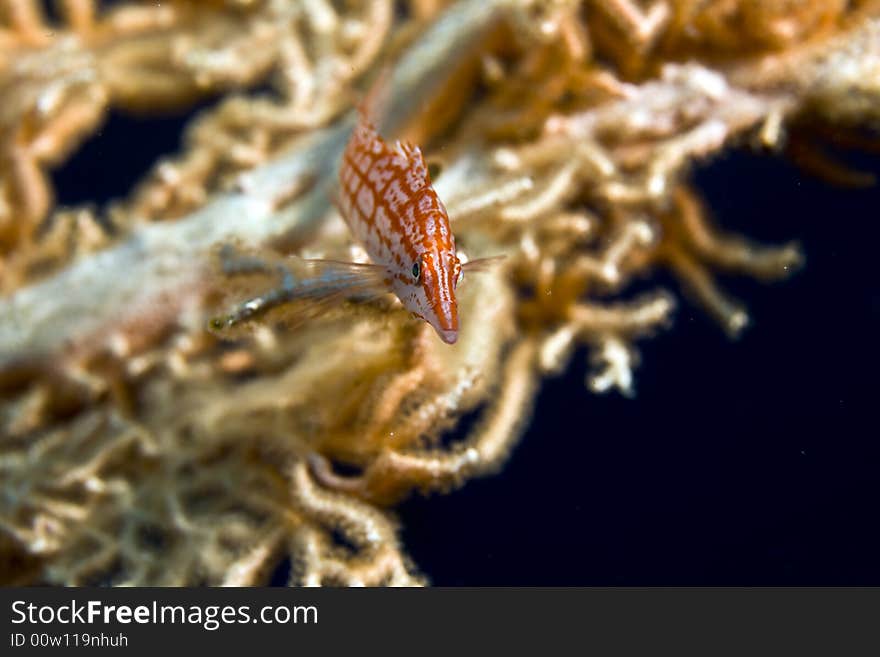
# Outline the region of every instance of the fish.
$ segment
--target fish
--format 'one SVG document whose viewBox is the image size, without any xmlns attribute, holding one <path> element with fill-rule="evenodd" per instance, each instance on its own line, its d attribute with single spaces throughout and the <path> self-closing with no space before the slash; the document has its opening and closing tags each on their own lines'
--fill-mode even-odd
<svg viewBox="0 0 880 657">
<path fill-rule="evenodd" d="M 339 172 L 340 189 L 338 207 L 355 239 L 365 248 L 372 262 L 385 267 L 391 289 L 408 311 L 430 324 L 445 343 L 454 344 L 458 338 L 459 322 L 455 290 L 463 274 L 447 212 L 433 187 L 427 165 L 419 147 L 407 142 L 387 143 L 376 130 L 368 103 L 359 107 L 359 120 L 344 152 Z"/>
<path fill-rule="evenodd" d="M 208 327 L 216 333 L 226 333 L 281 306 L 298 306 L 300 318 L 307 313 L 316 314 L 341 300 L 353 298 L 367 299 L 378 294 L 393 292 L 412 315 L 429 323 L 443 342 L 453 344 L 458 340 L 459 324 L 456 290 L 466 271 L 484 269 L 498 257 L 463 262 L 458 254 L 447 210 L 434 189 L 428 167 L 419 147 L 407 141 L 386 142 L 376 129 L 378 108 L 387 84 L 387 73 L 383 73 L 357 109 L 358 121 L 343 153 L 339 169 L 339 187 L 334 203 L 356 241 L 364 248 L 372 263 L 352 263 L 291 257 L 279 260 L 221 250 L 222 267 L 226 275 L 271 275 L 278 281 L 269 291 L 238 304 L 229 314 L 211 319 Z"/>
</svg>

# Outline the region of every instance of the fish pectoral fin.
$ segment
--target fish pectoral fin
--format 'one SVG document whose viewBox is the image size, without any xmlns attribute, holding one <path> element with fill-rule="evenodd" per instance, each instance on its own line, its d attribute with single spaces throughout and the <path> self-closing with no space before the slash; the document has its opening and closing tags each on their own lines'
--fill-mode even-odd
<svg viewBox="0 0 880 657">
<path fill-rule="evenodd" d="M 502 254 L 494 256 L 470 260 L 462 265 L 462 270 L 467 273 L 478 272 L 485 272 L 500 264 L 507 256 Z"/>
<path fill-rule="evenodd" d="M 386 267 L 370 263 L 361 263 L 323 259 L 305 259 L 291 257 L 287 259 L 295 262 L 300 271 L 299 275 L 302 280 L 316 281 L 321 284 L 315 287 L 316 294 L 325 289 L 357 292 L 368 294 L 372 292 L 387 293 L 389 289 L 387 280 L 388 274 Z"/>
<path fill-rule="evenodd" d="M 282 324 L 296 326 L 340 306 L 347 301 L 368 301 L 389 293 L 385 267 L 372 264 L 283 256 L 261 250 L 253 250 L 244 257 L 239 253 L 233 262 L 227 261 L 220 272 L 224 279 L 223 288 L 226 299 L 232 298 L 238 300 L 208 322 L 208 330 L 223 337 L 236 337 L 260 325 Z"/>
</svg>

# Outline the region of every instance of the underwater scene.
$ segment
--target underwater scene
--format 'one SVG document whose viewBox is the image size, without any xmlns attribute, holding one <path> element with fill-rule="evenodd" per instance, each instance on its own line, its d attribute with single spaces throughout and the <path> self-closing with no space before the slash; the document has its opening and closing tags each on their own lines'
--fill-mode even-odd
<svg viewBox="0 0 880 657">
<path fill-rule="evenodd" d="M 123 586 L 880 585 L 880 445 L 877 420 L 880 324 L 880 0 L 192 0 L 188 1 L 0 0 L 0 585 Z"/>
</svg>

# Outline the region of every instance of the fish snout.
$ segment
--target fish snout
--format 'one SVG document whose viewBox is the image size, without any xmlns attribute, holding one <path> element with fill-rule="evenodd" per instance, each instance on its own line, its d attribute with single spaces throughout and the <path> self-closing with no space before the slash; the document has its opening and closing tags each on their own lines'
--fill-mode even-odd
<svg viewBox="0 0 880 657">
<path fill-rule="evenodd" d="M 451 312 L 429 313 L 427 318 L 428 322 L 434 329 L 438 336 L 447 344 L 453 344 L 457 341 L 459 329 L 457 313 L 453 309 Z"/>
<path fill-rule="evenodd" d="M 440 337 L 444 342 L 448 344 L 452 344 L 456 343 L 458 335 L 458 330 L 454 329 L 441 329 L 437 331 Z"/>
</svg>

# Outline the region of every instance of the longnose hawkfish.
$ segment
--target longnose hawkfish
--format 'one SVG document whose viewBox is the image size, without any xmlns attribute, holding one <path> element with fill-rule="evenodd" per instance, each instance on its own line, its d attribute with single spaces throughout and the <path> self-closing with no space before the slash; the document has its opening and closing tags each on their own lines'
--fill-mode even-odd
<svg viewBox="0 0 880 657">
<path fill-rule="evenodd" d="M 419 148 L 411 143 L 398 141 L 391 145 L 382 138 L 375 126 L 376 99 L 385 85 L 381 78 L 358 108 L 359 120 L 344 152 L 339 171 L 339 191 L 335 204 L 354 237 L 366 250 L 373 264 L 301 259 L 296 257 L 276 258 L 248 255 L 236 256 L 229 244 L 221 250 L 221 265 L 225 275 L 273 275 L 281 282 L 269 291 L 238 304 L 229 314 L 211 319 L 209 328 L 223 336 L 279 307 L 297 306 L 299 316 L 316 313 L 340 300 L 362 298 L 393 292 L 408 311 L 430 324 L 445 343 L 456 343 L 459 329 L 456 290 L 466 270 L 479 270 L 498 258 L 475 260 L 462 264 L 458 256 L 446 209 L 433 188 L 427 166 Z"/>
</svg>

